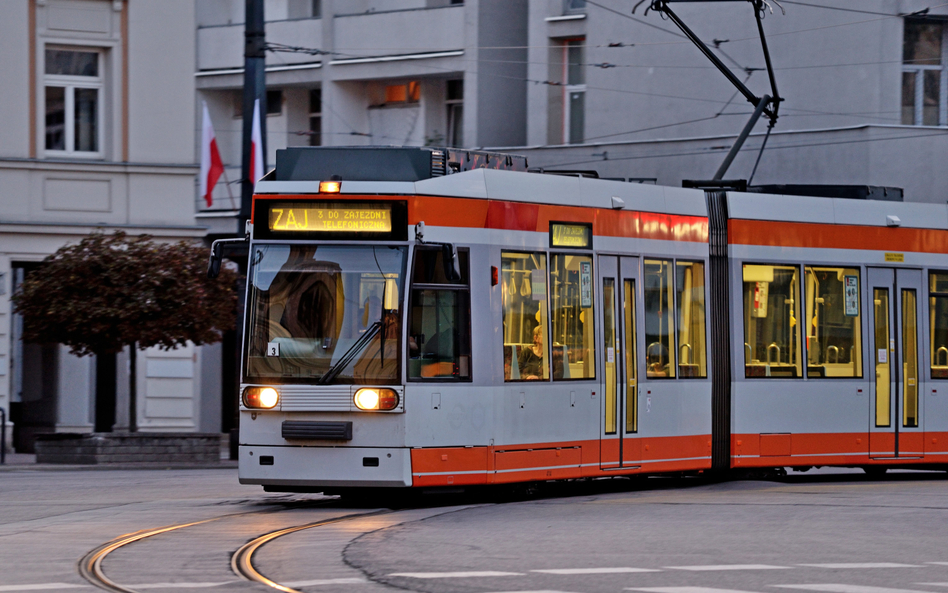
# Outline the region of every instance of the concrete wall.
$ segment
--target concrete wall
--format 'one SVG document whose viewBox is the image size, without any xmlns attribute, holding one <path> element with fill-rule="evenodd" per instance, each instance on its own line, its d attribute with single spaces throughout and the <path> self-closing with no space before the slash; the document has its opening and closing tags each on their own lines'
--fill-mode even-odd
<svg viewBox="0 0 948 593">
<path fill-rule="evenodd" d="M 477 0 L 478 20 L 477 36 L 478 78 L 476 87 L 477 104 L 470 109 L 477 112 L 476 135 L 470 140 L 477 145 L 519 145 L 526 142 L 526 119 L 527 105 L 526 90 L 528 30 L 528 0 Z"/>
<path fill-rule="evenodd" d="M 773 132 L 753 180 L 754 184 L 794 183 L 880 185 L 905 188 L 905 201 L 944 203 L 948 200 L 948 172 L 938 162 L 948 149 L 948 136 L 942 130 L 907 126 L 859 126 L 854 128 L 823 131 Z M 710 179 L 723 161 L 733 137 L 709 137 L 700 139 L 649 141 L 565 147 L 518 148 L 514 151 L 528 156 L 530 167 L 597 170 L 602 177 L 640 178 L 655 179 L 658 184 L 676 186 L 684 179 Z M 729 179 L 748 179 L 751 174 L 764 136 L 758 133 L 751 136 L 725 176 Z"/>
</svg>

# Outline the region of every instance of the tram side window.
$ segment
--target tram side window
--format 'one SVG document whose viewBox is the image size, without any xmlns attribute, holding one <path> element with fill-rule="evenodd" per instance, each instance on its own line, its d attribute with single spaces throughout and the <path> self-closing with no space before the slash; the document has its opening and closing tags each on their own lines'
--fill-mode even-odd
<svg viewBox="0 0 948 593">
<path fill-rule="evenodd" d="M 797 378 L 802 376 L 801 342 L 798 323 L 800 302 L 799 268 L 795 266 L 744 264 L 743 269 L 744 353 L 745 377 Z"/>
<path fill-rule="evenodd" d="M 704 264 L 699 262 L 676 261 L 676 280 L 678 315 L 678 326 L 679 378 L 703 378 L 707 376 L 706 370 L 705 325 L 705 285 Z"/>
<path fill-rule="evenodd" d="M 547 280 L 546 255 L 541 253 L 502 252 L 502 261 L 504 380 L 509 381 L 534 380 L 549 380 L 547 299 Z"/>
<path fill-rule="evenodd" d="M 644 295 L 647 378 L 663 378 L 675 376 L 674 315 L 675 308 L 674 295 L 674 279 L 672 262 L 668 260 L 648 260 L 644 260 Z"/>
<path fill-rule="evenodd" d="M 832 377 L 862 377 L 862 368 L 859 278 L 859 270 L 854 268 L 814 266 L 805 266 L 805 344 L 807 352 L 807 377 L 815 378 Z"/>
<path fill-rule="evenodd" d="M 591 255 L 553 254 L 552 258 L 551 281 L 552 315 L 552 372 L 554 380 L 595 379 L 595 365 L 593 273 Z"/>
<path fill-rule="evenodd" d="M 931 378 L 936 379 L 948 379 L 948 272 L 930 272 L 930 328 Z"/>
<path fill-rule="evenodd" d="M 455 282 L 446 278 L 442 248 L 416 248 L 414 256 L 410 309 L 408 351 L 408 375 L 411 380 L 450 380 L 471 381 L 471 320 L 469 278 L 469 253 L 465 250 L 457 250 L 461 278 Z"/>
</svg>

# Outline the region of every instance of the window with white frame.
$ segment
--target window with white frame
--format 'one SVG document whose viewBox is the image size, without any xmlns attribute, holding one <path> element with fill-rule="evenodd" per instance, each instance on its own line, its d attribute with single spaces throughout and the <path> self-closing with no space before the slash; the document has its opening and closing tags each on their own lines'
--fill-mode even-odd
<svg viewBox="0 0 948 593">
<path fill-rule="evenodd" d="M 585 38 L 566 40 L 563 45 L 564 91 L 564 142 L 570 144 L 578 144 L 584 142 L 584 122 L 586 86 L 584 61 L 585 55 Z"/>
<path fill-rule="evenodd" d="M 948 104 L 945 99 L 948 89 L 948 78 L 945 71 L 948 62 L 945 58 L 946 45 L 944 37 L 948 30 L 943 21 L 928 19 L 905 19 L 904 24 L 903 51 L 901 120 L 902 125 L 916 125 L 935 126 L 948 124 Z"/>
<path fill-rule="evenodd" d="M 45 50 L 44 86 L 45 104 L 45 153 L 51 156 L 101 156 L 103 78 L 101 52 L 88 49 L 49 48 Z"/>
<path fill-rule="evenodd" d="M 564 14 L 576 13 L 581 12 L 585 12 L 586 8 L 586 0 L 563 0 L 564 8 Z"/>
</svg>

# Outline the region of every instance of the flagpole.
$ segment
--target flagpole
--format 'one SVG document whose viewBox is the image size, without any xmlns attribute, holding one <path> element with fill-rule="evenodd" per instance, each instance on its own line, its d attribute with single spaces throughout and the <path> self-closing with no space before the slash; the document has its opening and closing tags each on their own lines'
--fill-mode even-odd
<svg viewBox="0 0 948 593">
<path fill-rule="evenodd" d="M 231 184 L 226 173 L 226 166 L 222 172 L 224 178 L 232 208 L 232 209 L 237 210 L 237 206 L 232 192 Z"/>
</svg>

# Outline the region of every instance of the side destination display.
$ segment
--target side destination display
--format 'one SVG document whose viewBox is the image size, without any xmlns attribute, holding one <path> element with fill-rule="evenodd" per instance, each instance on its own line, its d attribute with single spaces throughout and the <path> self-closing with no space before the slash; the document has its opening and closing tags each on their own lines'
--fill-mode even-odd
<svg viewBox="0 0 948 593">
<path fill-rule="evenodd" d="M 592 249 L 592 232 L 591 225 L 582 223 L 559 223 L 550 221 L 550 239 L 551 247 L 563 247 L 587 249 Z"/>
<path fill-rule="evenodd" d="M 255 212 L 254 237 L 258 239 L 298 239 L 403 241 L 407 239 L 407 203 L 403 201 L 375 201 L 311 200 L 307 199 L 289 200 L 265 200 L 257 199 L 254 204 Z"/>
</svg>

